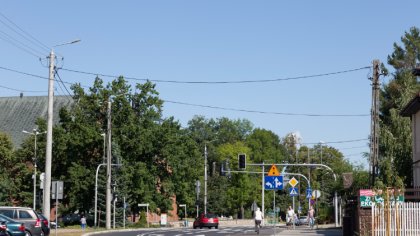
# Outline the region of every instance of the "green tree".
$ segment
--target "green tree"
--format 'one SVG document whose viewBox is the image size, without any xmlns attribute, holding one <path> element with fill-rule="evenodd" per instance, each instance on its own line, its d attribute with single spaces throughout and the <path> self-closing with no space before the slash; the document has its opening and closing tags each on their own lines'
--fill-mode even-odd
<svg viewBox="0 0 420 236">
<path fill-rule="evenodd" d="M 263 129 L 258 128 L 253 130 L 251 134 L 247 138 L 246 143 L 248 147 L 252 150 L 252 156 L 249 158 L 255 163 L 263 163 L 261 162 L 270 163 L 276 163 L 281 160 L 284 154 L 282 153 L 285 151 L 284 147 L 280 144 L 280 140 L 278 136 L 271 131 Z"/>
<path fill-rule="evenodd" d="M 413 98 L 414 94 L 419 91 L 420 87 L 412 71 L 420 59 L 420 42 L 419 29 L 413 26 L 401 39 L 402 45 L 394 44 L 394 52 L 388 56 L 388 64 L 394 68 L 395 70 L 389 83 L 384 85 L 381 93 L 380 120 L 379 159 L 380 178 L 386 186 L 395 186 L 397 182 L 401 182 L 400 177 L 404 182 L 404 186 L 410 186 L 412 181 L 411 132 L 409 118 L 401 117 L 399 114 L 403 107 Z"/>
<path fill-rule="evenodd" d="M 2 161 L 2 165 L 0 165 L 0 203 L 4 205 L 8 205 L 10 206 L 16 204 L 27 206 L 32 206 L 32 185 L 28 185 L 27 183 L 32 183 L 31 175 L 31 171 L 33 166 L 33 162 L 26 162 L 25 159 L 17 157 L 13 150 L 13 144 L 10 137 L 7 134 L 0 132 L 0 158 Z M 29 165 L 32 168 L 28 168 Z"/>
</svg>

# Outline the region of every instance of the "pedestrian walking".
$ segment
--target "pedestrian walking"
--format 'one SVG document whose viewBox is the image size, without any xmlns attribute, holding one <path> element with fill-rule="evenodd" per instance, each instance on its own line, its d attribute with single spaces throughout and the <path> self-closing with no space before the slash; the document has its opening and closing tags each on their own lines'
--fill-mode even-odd
<svg viewBox="0 0 420 236">
<path fill-rule="evenodd" d="M 82 216 L 82 218 L 80 220 L 82 230 L 85 230 L 87 222 L 86 221 L 86 220 L 85 216 Z"/>
</svg>

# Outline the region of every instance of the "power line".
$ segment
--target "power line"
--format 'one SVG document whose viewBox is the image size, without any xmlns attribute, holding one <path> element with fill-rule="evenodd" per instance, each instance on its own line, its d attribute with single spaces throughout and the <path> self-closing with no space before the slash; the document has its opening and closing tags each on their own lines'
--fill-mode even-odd
<svg viewBox="0 0 420 236">
<path fill-rule="evenodd" d="M 40 58 L 40 56 L 35 53 L 39 53 L 34 49 L 28 46 L 4 32 L 2 31 L 0 31 L 0 33 L 4 35 L 5 36 L 0 36 L 0 38 L 16 47 L 16 48 L 20 49 L 25 52 L 32 55 L 37 58 Z M 17 42 L 23 46 L 20 46 L 16 43 L 14 42 Z M 7 38 L 3 37 L 6 36 Z"/>
<path fill-rule="evenodd" d="M 204 105 L 187 103 L 168 100 L 163 100 L 164 102 L 176 104 L 192 106 L 208 108 L 215 109 L 224 110 L 235 111 L 251 113 L 268 114 L 276 115 L 295 116 L 300 116 L 321 117 L 363 117 L 370 116 L 370 114 L 358 114 L 354 115 L 350 114 L 319 114 L 299 113 L 293 113 L 275 112 L 263 111 L 251 110 L 232 108 L 228 108 L 216 106 Z"/>
<path fill-rule="evenodd" d="M 62 83 L 65 89 L 71 98 L 71 96 L 72 96 L 68 89 L 67 88 L 65 84 L 58 73 L 58 71 L 59 70 L 55 69 L 55 73 L 58 77 L 59 78 L 59 82 L 58 84 L 62 90 L 60 83 L 61 81 L 61 85 Z"/>
<path fill-rule="evenodd" d="M 244 112 L 250 113 L 269 114 L 275 115 L 296 116 L 321 117 L 363 117 L 370 116 L 370 114 L 320 114 L 298 113 L 294 113 L 278 112 L 262 111 L 252 110 L 233 108 L 228 108 L 216 106 L 204 105 L 188 103 L 168 100 L 163 100 L 164 102 L 176 104 L 192 106 L 208 108 L 214 109 L 225 110 Z M 0 66 L 0 69 L 11 71 L 17 73 L 35 77 L 39 78 L 46 79 L 48 80 L 49 78 L 16 70 L 3 67 Z M 73 83 L 67 82 L 60 80 L 64 84 L 69 84 L 71 85 L 75 83 Z M 87 87 L 88 86 L 84 86 L 80 85 L 83 87 Z"/>
<path fill-rule="evenodd" d="M 158 83 L 166 83 L 189 84 L 229 84 L 252 83 L 257 83 L 276 82 L 290 80 L 294 80 L 310 78 L 327 76 L 340 74 L 353 72 L 371 68 L 366 66 L 364 67 L 341 71 L 327 73 L 310 75 L 293 77 L 280 78 L 276 79 L 254 80 L 249 80 L 227 81 L 188 81 L 166 80 L 160 80 L 144 79 L 133 77 L 124 77 L 125 79 L 132 80 L 146 81 L 150 81 Z M 98 76 L 116 78 L 120 76 L 97 73 L 87 72 L 78 70 L 68 69 L 61 69 L 70 72 L 91 75 Z"/>
<path fill-rule="evenodd" d="M 24 90 L 20 90 L 4 86 L 0 85 L 1 88 L 3 88 L 14 91 L 23 92 L 33 93 L 37 93 L 48 92 L 46 91 L 36 91 Z"/>
<path fill-rule="evenodd" d="M 38 40 L 30 34 L 28 33 L 20 27 L 15 23 L 12 21 L 10 19 L 0 12 L 0 15 L 5 19 L 11 24 L 17 28 L 31 39 L 29 39 L 25 36 L 15 30 L 3 21 L 0 18 L 0 22 L 1 22 L 5 25 L 10 29 L 21 36 L 22 37 L 31 42 L 34 44 L 35 41 L 38 45 L 38 47 L 41 47 L 48 51 L 50 50 L 50 48 Z"/>
<path fill-rule="evenodd" d="M 13 72 L 20 74 L 21 74 L 33 77 L 44 79 L 48 80 L 50 78 L 46 77 L 37 75 L 29 73 L 16 70 L 4 67 L 1 67 L 0 65 L 0 69 Z"/>
<path fill-rule="evenodd" d="M 323 144 L 331 144 L 346 143 L 356 142 L 369 140 L 368 138 L 364 138 L 362 139 L 347 140 L 341 141 L 327 141 L 329 142 L 323 141 Z M 320 144 L 320 142 L 315 142 L 317 143 L 301 143 L 306 145 L 310 144 L 317 145 L 315 144 Z"/>
<path fill-rule="evenodd" d="M 344 156 L 344 157 L 357 156 L 362 155 L 365 153 L 361 152 L 360 153 L 356 153 L 345 155 Z"/>
<path fill-rule="evenodd" d="M 345 148 L 340 148 L 340 150 L 346 150 L 353 149 L 364 148 L 368 148 L 368 146 L 364 145 L 362 146 L 351 147 Z"/>
</svg>

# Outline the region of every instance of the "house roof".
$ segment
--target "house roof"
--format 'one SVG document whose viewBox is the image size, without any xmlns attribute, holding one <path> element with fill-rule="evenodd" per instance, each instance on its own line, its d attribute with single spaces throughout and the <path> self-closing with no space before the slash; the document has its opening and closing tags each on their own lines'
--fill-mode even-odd
<svg viewBox="0 0 420 236">
<path fill-rule="evenodd" d="M 24 130 L 31 132 L 35 127 L 35 122 L 39 117 L 47 120 L 48 98 L 47 96 L 30 96 L 26 97 L 22 96 L 20 97 L 0 97 L 0 132 L 3 132 L 11 136 L 15 148 L 19 147 L 28 134 L 21 132 Z M 58 123 L 59 119 L 58 115 L 60 109 L 73 103 L 72 97 L 64 96 L 54 96 L 53 112 L 54 110 L 53 119 L 54 124 Z"/>
<path fill-rule="evenodd" d="M 400 113 L 400 115 L 407 117 L 411 117 L 411 115 L 417 113 L 420 109 L 420 91 L 403 109 Z"/>
</svg>

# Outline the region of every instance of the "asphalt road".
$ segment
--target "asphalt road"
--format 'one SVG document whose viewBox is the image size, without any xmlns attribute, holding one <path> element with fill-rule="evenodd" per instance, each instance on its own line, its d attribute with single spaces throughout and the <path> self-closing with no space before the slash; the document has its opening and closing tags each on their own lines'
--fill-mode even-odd
<svg viewBox="0 0 420 236">
<path fill-rule="evenodd" d="M 84 236 L 92 235 L 97 236 L 167 236 L 228 236 L 251 235 L 257 235 L 252 226 L 232 226 L 220 227 L 219 225 L 219 229 L 203 229 L 181 228 L 169 228 L 147 229 L 141 229 L 118 231 L 95 232 L 94 234 L 85 234 Z M 278 235 L 320 236 L 342 236 L 342 228 L 321 228 L 312 230 L 305 226 L 300 226 L 293 229 L 288 229 L 284 226 L 280 227 L 265 226 L 260 231 L 260 235 Z"/>
<path fill-rule="evenodd" d="M 117 231 L 102 233 L 95 233 L 94 236 L 145 236 L 213 236 L 248 235 L 257 235 L 252 226 L 237 226 L 233 227 L 219 227 L 219 229 L 198 229 L 186 228 L 164 229 L 149 229 L 127 231 L 121 232 L 123 231 L 115 232 Z M 263 227 L 260 231 L 260 235 L 275 235 L 279 233 L 285 229 L 278 228 L 268 227 Z"/>
</svg>

